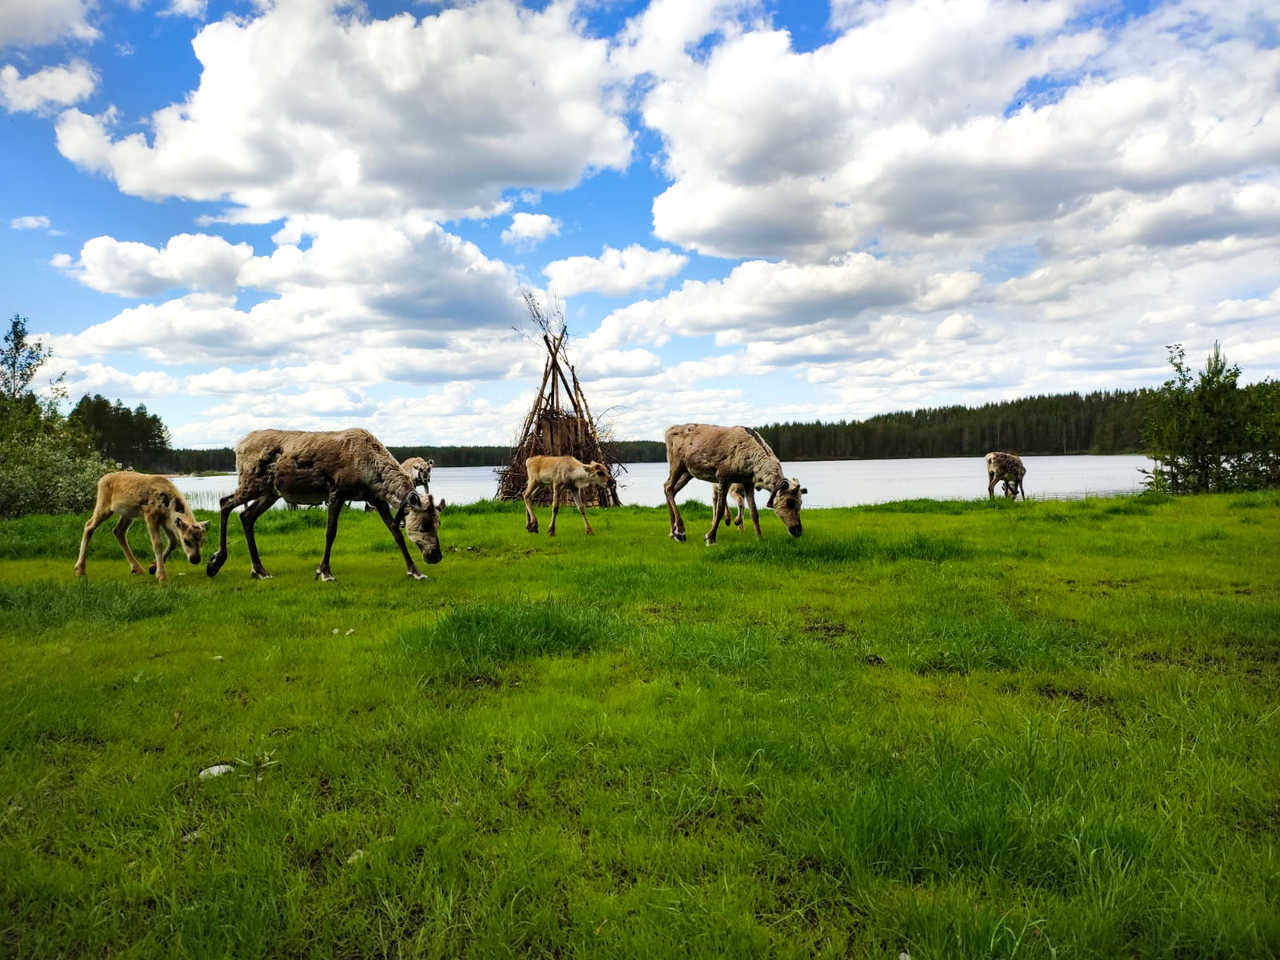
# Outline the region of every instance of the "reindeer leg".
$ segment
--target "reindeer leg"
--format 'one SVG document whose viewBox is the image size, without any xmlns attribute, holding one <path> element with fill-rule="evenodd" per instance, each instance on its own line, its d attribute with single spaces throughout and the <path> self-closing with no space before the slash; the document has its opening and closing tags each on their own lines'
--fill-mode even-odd
<svg viewBox="0 0 1280 960">
<path fill-rule="evenodd" d="M 74 569 L 76 576 L 85 576 L 85 568 L 88 546 L 95 530 L 111 516 L 111 511 L 95 506 L 94 512 L 84 526 L 79 554 Z"/>
<path fill-rule="evenodd" d="M 684 469 L 683 465 L 672 464 L 668 480 L 664 485 L 664 491 L 669 511 L 670 529 L 670 537 L 679 542 L 685 542 L 686 538 L 684 523 L 675 501 L 675 495 L 686 485 L 691 476 Z"/>
<path fill-rule="evenodd" d="M 381 518 L 390 531 L 405 560 L 408 576 L 416 580 L 426 580 L 427 576 L 417 569 L 407 548 L 400 526 L 392 515 L 388 505 L 381 501 L 375 501 L 373 505 Z"/>
<path fill-rule="evenodd" d="M 163 545 L 164 541 L 164 529 L 159 519 L 154 513 L 144 513 L 149 536 L 155 557 L 155 562 L 154 566 L 156 579 L 161 583 L 167 582 L 167 574 L 165 570 Z"/>
<path fill-rule="evenodd" d="M 219 545 L 218 549 L 210 558 L 206 566 L 206 574 L 210 577 L 215 577 L 227 559 L 227 530 L 229 518 L 232 510 L 246 502 L 247 498 L 238 488 L 236 492 L 220 499 L 220 514 Z"/>
<path fill-rule="evenodd" d="M 548 537 L 554 537 L 559 506 L 560 486 L 553 482 L 551 486 L 552 492 L 552 510 L 548 533 Z"/>
<path fill-rule="evenodd" d="M 336 579 L 332 574 L 330 568 L 330 555 L 333 542 L 336 537 L 339 516 L 343 505 L 343 501 L 336 491 L 332 491 L 328 500 L 328 507 L 325 548 L 321 563 L 316 572 L 315 578 L 329 583 Z"/>
<path fill-rule="evenodd" d="M 713 495 L 714 510 L 712 524 L 704 539 L 706 546 L 715 545 L 718 528 L 727 508 L 729 483 L 726 481 L 718 483 L 718 494 Z"/>
<path fill-rule="evenodd" d="M 526 507 L 526 530 L 530 533 L 538 533 L 538 523 L 531 499 L 531 495 L 536 485 L 531 478 L 526 486 L 523 497 Z"/>
<path fill-rule="evenodd" d="M 127 516 L 121 516 L 113 529 L 113 534 L 120 545 L 133 574 L 141 575 L 145 572 L 136 558 L 129 545 L 126 534 L 134 519 Z"/>
<path fill-rule="evenodd" d="M 994 488 L 997 481 L 997 473 L 989 473 L 989 478 L 988 489 L 989 499 L 994 499 Z"/>
<path fill-rule="evenodd" d="M 718 505 L 720 494 L 720 490 L 718 484 L 713 487 L 713 515 L 718 513 Z M 730 519 L 729 512 L 726 511 L 724 523 L 725 522 L 726 527 L 730 525 Z"/>
<path fill-rule="evenodd" d="M 166 527 L 165 530 L 168 536 L 168 543 L 162 559 L 166 562 L 176 547 L 178 540 L 173 530 Z M 155 574 L 157 567 L 154 563 L 148 569 L 148 574 Z"/>
<path fill-rule="evenodd" d="M 753 524 L 756 537 L 759 539 L 762 536 L 760 527 L 758 510 L 754 494 L 754 487 L 748 487 L 745 494 L 745 500 L 749 507 L 751 519 Z M 740 518 L 738 524 L 740 528 L 744 526 Z"/>
<path fill-rule="evenodd" d="M 571 490 L 578 509 L 584 521 L 586 533 L 588 535 L 593 535 L 594 532 L 590 525 L 585 510 L 581 491 L 575 487 Z"/>
<path fill-rule="evenodd" d="M 271 579 L 271 575 L 266 571 L 261 562 L 256 543 L 254 528 L 258 517 L 273 505 L 279 497 L 273 494 L 268 494 L 258 498 L 245 506 L 240 516 L 251 561 L 251 577 L 258 579 Z"/>
</svg>

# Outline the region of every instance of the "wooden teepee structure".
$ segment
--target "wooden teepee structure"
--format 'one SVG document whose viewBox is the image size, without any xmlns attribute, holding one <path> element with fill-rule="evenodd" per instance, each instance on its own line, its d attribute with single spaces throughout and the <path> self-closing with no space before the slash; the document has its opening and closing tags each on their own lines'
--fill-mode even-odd
<svg viewBox="0 0 1280 960">
<path fill-rule="evenodd" d="M 573 365 L 568 360 L 565 348 L 567 329 L 558 309 L 550 319 L 531 292 L 524 291 L 523 296 L 538 334 L 548 353 L 537 395 L 521 429 L 508 463 L 499 469 L 497 496 L 499 500 L 520 500 L 526 483 L 525 459 L 535 455 L 571 455 L 584 462 L 597 461 L 605 463 L 614 477 L 625 469 L 609 444 L 602 442 Z M 608 507 L 621 505 L 614 482 L 607 489 L 589 488 L 583 492 L 585 503 Z M 550 491 L 545 488 L 534 495 L 535 502 L 550 503 Z"/>
</svg>

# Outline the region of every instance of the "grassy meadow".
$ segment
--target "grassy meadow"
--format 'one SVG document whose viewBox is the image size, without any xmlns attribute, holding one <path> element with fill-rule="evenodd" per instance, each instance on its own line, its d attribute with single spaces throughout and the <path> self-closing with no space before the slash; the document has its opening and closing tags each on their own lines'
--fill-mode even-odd
<svg viewBox="0 0 1280 960">
<path fill-rule="evenodd" d="M 377 516 L 345 511 L 334 552 L 332 585 L 311 579 L 323 545 L 323 511 L 270 512 L 257 527 L 270 582 L 251 581 L 240 523 L 232 521 L 229 562 L 215 581 L 174 555 L 169 586 L 131 575 L 108 528 L 96 534 L 85 580 L 71 575 L 83 516 L 36 517 L 0 523 L 0 956 L 845 957 L 1259 957 L 1280 955 L 1280 494 L 1023 503 L 918 501 L 855 509 L 805 511 L 803 539 L 793 541 L 767 513 L 762 541 L 724 529 L 714 550 L 701 545 L 708 509 L 688 507 L 689 544 L 668 540 L 665 509 L 594 511 L 594 539 L 563 509 L 556 539 L 526 534 L 521 504 L 449 510 L 440 536 L 446 559 L 412 583 Z M 145 532 L 135 524 L 133 548 L 146 565 Z"/>
</svg>

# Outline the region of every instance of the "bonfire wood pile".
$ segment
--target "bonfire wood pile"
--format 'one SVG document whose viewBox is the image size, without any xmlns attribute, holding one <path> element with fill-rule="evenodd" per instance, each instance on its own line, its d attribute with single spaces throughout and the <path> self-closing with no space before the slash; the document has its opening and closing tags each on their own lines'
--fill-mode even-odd
<svg viewBox="0 0 1280 960">
<path fill-rule="evenodd" d="M 586 463 L 593 461 L 605 463 L 614 477 L 625 469 L 608 443 L 602 442 L 573 365 L 568 362 L 564 349 L 567 331 L 562 325 L 557 332 L 545 318 L 536 300 L 526 294 L 526 301 L 548 353 L 538 393 L 522 427 L 508 463 L 499 469 L 497 497 L 501 500 L 517 500 L 522 498 L 526 482 L 525 460 L 533 455 L 571 455 Z M 611 482 L 607 489 L 589 488 L 583 491 L 584 502 L 602 506 L 621 506 L 615 483 Z M 550 504 L 550 490 L 545 488 L 533 496 L 536 503 Z"/>
</svg>

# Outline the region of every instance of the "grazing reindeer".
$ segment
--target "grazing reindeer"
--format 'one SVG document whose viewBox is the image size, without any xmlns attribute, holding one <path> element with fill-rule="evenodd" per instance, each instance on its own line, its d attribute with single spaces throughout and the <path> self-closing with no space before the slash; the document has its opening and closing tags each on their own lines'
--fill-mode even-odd
<svg viewBox="0 0 1280 960">
<path fill-rule="evenodd" d="M 988 477 L 988 489 L 989 499 L 994 499 L 994 488 L 997 482 L 1003 481 L 1003 491 L 1006 497 L 1012 496 L 1015 500 L 1020 490 L 1025 501 L 1026 497 L 1023 481 L 1026 470 L 1021 458 L 1014 454 L 994 451 L 988 453 L 985 458 Z"/>
<path fill-rule="evenodd" d="M 744 498 L 749 508 L 757 537 L 761 535 L 754 493 L 756 489 L 769 490 L 770 496 L 766 506 L 772 509 L 794 537 L 802 535 L 800 511 L 805 490 L 796 479 L 785 478 L 780 461 L 758 432 L 741 426 L 727 427 L 702 424 L 685 424 L 670 427 L 664 435 L 670 476 L 664 486 L 671 524 L 670 537 L 682 543 L 686 538 L 684 524 L 674 497 L 693 477 L 713 483 L 718 488 L 713 495 L 713 524 L 704 539 L 708 546 L 714 544 L 719 523 L 727 507 L 728 495 L 732 484 L 741 484 Z"/>
<path fill-rule="evenodd" d="M 548 532 L 548 537 L 554 537 L 561 487 L 568 488 L 584 521 L 587 536 L 593 534 L 582 500 L 581 490 L 592 486 L 607 487 L 612 480 L 606 465 L 595 461 L 585 464 L 571 456 L 534 456 L 527 459 L 525 463 L 527 482 L 523 496 L 526 507 L 526 530 L 531 533 L 538 533 L 538 525 L 531 498 L 532 492 L 543 486 L 550 486 L 552 493 L 552 512 Z"/>
<path fill-rule="evenodd" d="M 219 547 L 205 568 L 209 577 L 215 576 L 227 559 L 226 534 L 230 511 L 244 504 L 241 518 L 251 562 L 251 575 L 259 580 L 271 578 L 260 561 L 253 528 L 260 515 L 282 497 L 290 504 L 328 504 L 325 550 L 315 578 L 325 581 L 334 581 L 329 564 L 340 511 L 348 500 L 362 500 L 372 503 L 395 540 L 406 563 L 407 575 L 419 581 L 427 578 L 415 567 L 400 530 L 400 520 L 408 513 L 422 512 L 428 515 L 414 522 L 418 529 L 429 527 L 432 535 L 414 539 L 428 564 L 438 563 L 442 556 L 435 532 L 438 525 L 438 509 L 429 496 L 425 502 L 414 488 L 413 480 L 374 436 L 361 428 L 329 432 L 262 430 L 251 432 L 236 447 L 238 484 L 236 492 L 220 500 L 221 522 Z"/>
<path fill-rule="evenodd" d="M 120 517 L 113 530 L 134 575 L 144 571 L 129 547 L 126 535 L 131 523 L 140 516 L 145 519 L 156 559 L 147 571 L 161 582 L 167 581 L 165 562 L 180 541 L 191 564 L 199 564 L 208 522 L 197 522 L 186 503 L 170 480 L 163 476 L 122 471 L 106 474 L 98 481 L 96 502 L 91 516 L 84 526 L 79 554 L 74 569 L 78 576 L 85 576 L 86 554 L 94 531 L 114 513 Z M 162 533 L 168 536 L 167 547 L 162 551 Z"/>
</svg>

